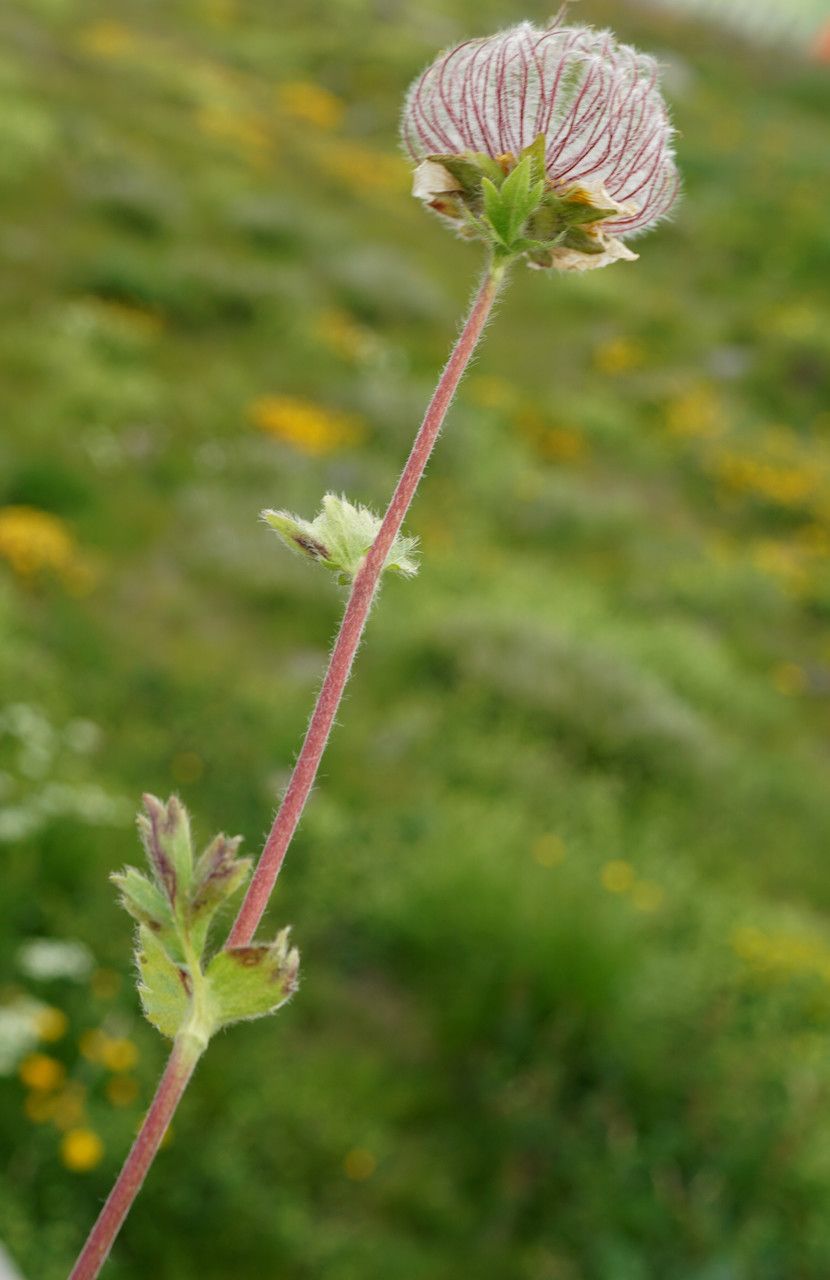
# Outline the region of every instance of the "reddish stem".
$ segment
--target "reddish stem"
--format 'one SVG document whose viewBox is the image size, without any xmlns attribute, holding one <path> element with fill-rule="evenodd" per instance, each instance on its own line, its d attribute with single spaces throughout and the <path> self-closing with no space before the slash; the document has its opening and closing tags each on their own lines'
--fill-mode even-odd
<svg viewBox="0 0 830 1280">
<path fill-rule="evenodd" d="M 410 506 L 459 383 L 482 334 L 498 291 L 501 272 L 493 267 L 486 274 L 430 402 L 376 538 L 354 580 L 330 661 L 299 756 L 252 879 L 226 945 L 239 946 L 250 942 L 266 908 L 285 855 L 312 789 L 380 580 L 385 560 Z"/>
<path fill-rule="evenodd" d="M 245 945 L 250 941 L 263 915 L 286 852 L 308 798 L 335 719 L 389 551 L 410 506 L 456 390 L 485 327 L 499 289 L 503 268 L 490 266 L 474 299 L 466 320 L 433 395 L 376 538 L 354 580 L 330 661 L 299 757 L 226 946 Z M 68 1280 L 95 1280 L 135 1199 L 201 1053 L 177 1040 L 135 1143 Z"/>
<path fill-rule="evenodd" d="M 94 1280 L 107 1258 L 114 1240 L 142 1185 L 180 1100 L 194 1071 L 200 1052 L 193 1041 L 176 1040 L 150 1107 L 118 1177 L 70 1275 L 69 1280 Z"/>
</svg>

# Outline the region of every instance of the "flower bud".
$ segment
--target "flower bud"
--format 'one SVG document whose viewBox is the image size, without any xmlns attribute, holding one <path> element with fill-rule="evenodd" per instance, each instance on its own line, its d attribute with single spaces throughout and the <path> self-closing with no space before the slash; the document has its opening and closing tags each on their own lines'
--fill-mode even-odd
<svg viewBox="0 0 830 1280">
<path fill-rule="evenodd" d="M 523 256 L 531 266 L 580 271 L 635 257 L 622 241 L 650 227 L 668 212 L 677 196 L 678 182 L 671 143 L 673 132 L 657 82 L 656 62 L 604 32 L 563 25 L 558 19 L 542 31 L 526 22 L 487 38 L 469 41 L 443 52 L 412 85 L 407 97 L 402 124 L 403 143 L 416 166 L 413 194 L 454 226 L 462 236 L 486 239 L 502 256 Z M 527 172 L 513 190 L 496 202 L 489 184 L 500 194 L 523 164 Z M 507 245 L 503 229 L 513 232 Z"/>
</svg>

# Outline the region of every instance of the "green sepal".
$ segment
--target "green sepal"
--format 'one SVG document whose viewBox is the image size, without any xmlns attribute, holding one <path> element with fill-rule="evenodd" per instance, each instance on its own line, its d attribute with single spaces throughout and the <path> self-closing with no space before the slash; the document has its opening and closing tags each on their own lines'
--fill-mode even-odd
<svg viewBox="0 0 830 1280">
<path fill-rule="evenodd" d="M 481 208 L 481 197 L 480 190 L 482 175 L 482 169 L 477 157 L 462 155 L 436 155 L 428 156 L 429 160 L 442 166 L 456 179 L 459 185 L 459 196 L 469 203 L 477 204 Z M 494 165 L 497 172 L 503 175 L 497 164 L 484 157 L 488 162 Z M 455 193 L 443 193 L 451 197 Z"/>
<path fill-rule="evenodd" d="M 202 955 L 210 925 L 218 908 L 243 885 L 249 876 L 252 863 L 252 859 L 236 857 L 242 837 L 230 838 L 220 833 L 209 845 L 199 859 L 195 868 L 187 919 L 192 947 L 197 955 Z"/>
<path fill-rule="evenodd" d="M 155 880 L 176 914 L 180 915 L 190 892 L 193 870 L 193 860 L 189 818 L 187 812 L 176 796 L 171 796 L 166 803 L 147 793 L 143 798 L 145 813 L 138 816 L 137 825 Z"/>
<path fill-rule="evenodd" d="M 190 1010 L 192 990 L 192 979 L 186 968 L 173 960 L 164 946 L 149 928 L 142 923 L 139 927 L 136 959 L 140 976 L 138 991 L 145 1016 L 164 1036 L 173 1039 L 185 1021 Z"/>
<path fill-rule="evenodd" d="M 587 255 L 600 254 L 604 252 L 604 244 L 594 235 L 577 227 L 571 227 L 560 241 L 561 245 Z"/>
<path fill-rule="evenodd" d="M 546 138 L 544 133 L 539 133 L 531 144 L 521 151 L 518 158 L 521 160 L 528 157 L 530 164 L 532 182 L 546 184 L 547 175 L 546 170 L 547 159 L 546 154 Z"/>
<path fill-rule="evenodd" d="M 479 182 L 482 176 L 489 178 L 499 188 L 507 175 L 502 163 L 485 153 L 471 153 L 471 159 L 478 169 L 479 173 Z"/>
<path fill-rule="evenodd" d="M 291 551 L 316 561 L 350 582 L 356 575 L 381 526 L 381 519 L 366 507 L 353 505 L 344 498 L 328 492 L 323 498 L 321 511 L 311 522 L 286 511 L 265 510 L 261 516 Z M 398 533 L 386 558 L 384 569 L 408 577 L 418 572 L 413 555 L 418 540 Z"/>
<path fill-rule="evenodd" d="M 273 944 L 254 944 L 222 950 L 211 960 L 204 976 L 208 985 L 210 1007 L 217 1028 L 239 1021 L 257 1018 L 274 1012 L 287 1001 L 296 989 L 300 955 L 296 949 L 288 947 L 288 929 L 283 929 Z"/>
<path fill-rule="evenodd" d="M 486 177 L 481 180 L 485 216 L 495 234 L 498 249 L 510 254 L 517 252 L 516 243 L 528 220 L 538 208 L 544 196 L 545 186 L 544 179 L 531 183 L 534 159 L 527 154 L 512 170 L 499 186 Z"/>
<path fill-rule="evenodd" d="M 557 186 L 548 178 L 545 136 L 541 134 L 515 158 L 508 154 L 495 158 L 479 153 L 428 156 L 428 160 L 442 167 L 457 184 L 458 189 L 445 190 L 439 182 L 432 193 L 427 185 L 414 191 L 430 208 L 449 221 L 463 239 L 477 238 L 488 242 L 496 259 L 504 260 L 523 256 L 533 265 L 549 268 L 557 263 L 556 249 L 569 249 L 588 256 L 603 255 L 610 243 L 601 225 L 627 209 L 613 201 L 601 186 Z"/>
</svg>

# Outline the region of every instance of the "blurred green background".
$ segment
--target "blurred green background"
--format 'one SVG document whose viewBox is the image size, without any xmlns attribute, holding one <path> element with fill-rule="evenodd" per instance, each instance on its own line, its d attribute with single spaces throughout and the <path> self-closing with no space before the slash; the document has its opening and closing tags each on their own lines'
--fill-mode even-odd
<svg viewBox="0 0 830 1280">
<path fill-rule="evenodd" d="M 518 271 L 455 408 L 407 527 L 423 541 L 420 577 L 386 584 L 315 795 L 278 885 L 269 927 L 291 922 L 305 962 L 301 992 L 279 1018 L 236 1029 L 213 1044 L 105 1273 L 113 1280 L 390 1280 L 825 1280 L 830 1272 L 830 703 L 830 359 L 826 69 L 653 9 L 584 0 L 573 18 L 607 24 L 663 59 L 687 193 L 675 219 L 641 242 L 642 261 L 574 278 Z M 139 1016 L 131 975 L 131 930 L 106 876 L 138 855 L 131 819 L 143 790 L 183 795 L 202 840 L 224 827 L 257 851 L 307 721 L 342 601 L 330 577 L 285 553 L 256 517 L 268 505 L 312 515 L 326 489 L 383 507 L 479 269 L 477 247 L 458 243 L 412 201 L 396 142 L 398 107 L 409 80 L 443 45 L 549 9 L 497 0 L 142 0 L 5 0 L 0 13 L 0 155 L 3 411 L 0 433 L 0 1144 L 0 1237 L 28 1280 L 61 1280 L 97 1211 L 153 1090 L 166 1048 Z"/>
</svg>

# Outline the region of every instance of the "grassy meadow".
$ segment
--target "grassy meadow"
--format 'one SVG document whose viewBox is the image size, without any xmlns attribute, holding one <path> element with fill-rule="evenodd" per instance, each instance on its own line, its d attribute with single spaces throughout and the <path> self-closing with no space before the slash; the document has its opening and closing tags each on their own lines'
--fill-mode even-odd
<svg viewBox="0 0 830 1280">
<path fill-rule="evenodd" d="M 583 0 L 572 19 L 609 25 L 663 60 L 685 190 L 676 218 L 640 242 L 641 261 L 577 277 L 517 271 L 456 404 L 406 528 L 422 540 L 419 577 L 385 583 L 315 794 L 277 888 L 268 927 L 291 923 L 303 957 L 301 992 L 277 1018 L 235 1029 L 212 1044 L 105 1274 L 116 1280 L 824 1280 L 830 1273 L 830 375 L 827 70 L 635 3 Z M 285 552 L 257 517 L 264 506 L 313 515 L 326 490 L 383 507 L 480 269 L 478 248 L 456 241 L 413 201 L 395 132 L 406 85 L 441 46 L 550 9 L 495 0 L 123 0 L 5 0 L 0 10 L 0 850 L 0 1238 L 27 1280 L 62 1280 L 110 1185 L 165 1061 L 165 1043 L 140 1016 L 132 978 L 131 929 L 107 875 L 139 857 L 132 820 L 143 790 L 183 796 L 202 841 L 223 827 L 258 851 L 308 718 L 343 599 L 331 577 Z"/>
</svg>

